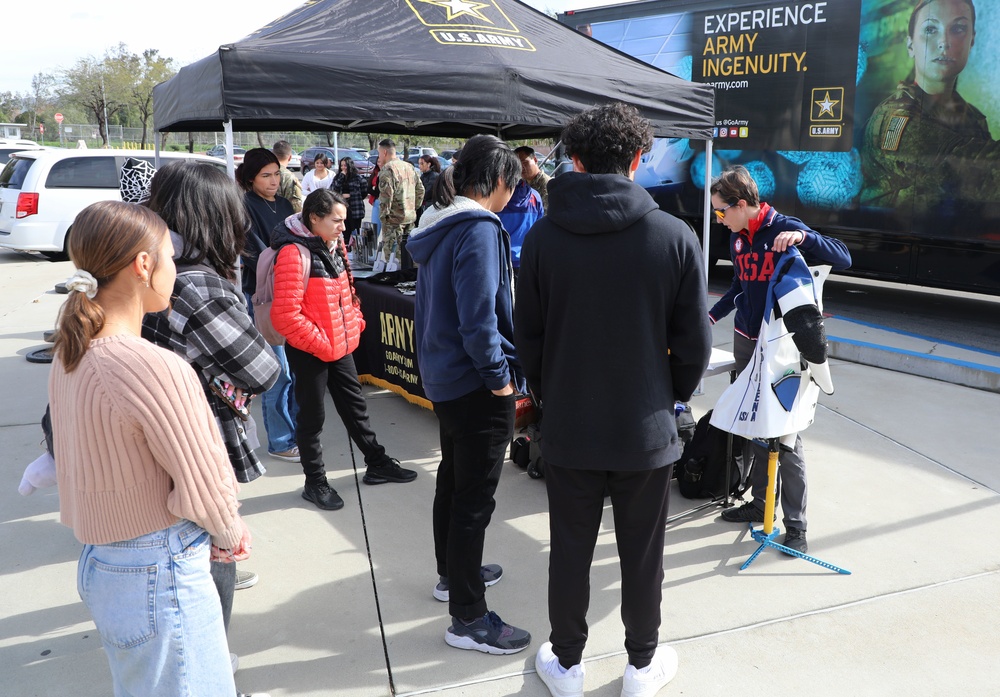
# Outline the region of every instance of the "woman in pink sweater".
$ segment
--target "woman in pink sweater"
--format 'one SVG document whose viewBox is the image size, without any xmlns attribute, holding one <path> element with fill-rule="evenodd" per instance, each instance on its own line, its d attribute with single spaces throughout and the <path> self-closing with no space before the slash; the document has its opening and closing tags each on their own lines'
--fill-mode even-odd
<svg viewBox="0 0 1000 697">
<path fill-rule="evenodd" d="M 251 536 L 237 513 L 237 487 L 225 448 L 196 374 L 183 358 L 140 338 L 143 315 L 168 307 L 175 277 L 172 245 L 165 223 L 147 208 L 108 200 L 91 205 L 75 218 L 68 251 L 78 270 L 66 284 L 71 292 L 60 313 L 49 385 L 61 519 L 84 545 L 78 567 L 78 589 L 98 628 L 111 668 L 115 695 L 234 695 L 235 691 L 220 605 L 209 571 L 209 558 L 237 560 L 248 557 Z"/>
</svg>

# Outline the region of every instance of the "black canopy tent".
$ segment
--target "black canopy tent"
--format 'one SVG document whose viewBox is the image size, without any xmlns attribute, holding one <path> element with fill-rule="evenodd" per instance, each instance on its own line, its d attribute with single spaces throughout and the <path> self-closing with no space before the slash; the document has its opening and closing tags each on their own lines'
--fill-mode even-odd
<svg viewBox="0 0 1000 697">
<path fill-rule="evenodd" d="M 307 3 L 238 42 L 223 46 L 214 54 L 181 69 L 175 77 L 153 89 L 156 131 L 222 130 L 227 120 L 235 131 L 278 130 L 324 130 L 464 136 L 485 132 L 513 140 L 556 135 L 569 116 L 598 103 L 617 100 L 635 105 L 652 124 L 657 136 L 709 139 L 714 121 L 713 88 L 685 81 L 599 43 L 516 0 L 321 0 Z"/>
<path fill-rule="evenodd" d="M 224 130 L 232 172 L 232 132 L 268 130 L 347 131 L 466 137 L 489 132 L 508 140 L 556 136 L 570 116 L 594 105 L 616 100 L 635 105 L 651 123 L 656 136 L 706 140 L 710 159 L 714 121 L 714 89 L 678 78 L 608 47 L 515 0 L 312 0 L 234 44 L 222 46 L 216 53 L 181 69 L 175 77 L 153 88 L 157 151 L 161 132 Z M 708 197 L 706 193 L 705 246 L 708 250 Z"/>
</svg>

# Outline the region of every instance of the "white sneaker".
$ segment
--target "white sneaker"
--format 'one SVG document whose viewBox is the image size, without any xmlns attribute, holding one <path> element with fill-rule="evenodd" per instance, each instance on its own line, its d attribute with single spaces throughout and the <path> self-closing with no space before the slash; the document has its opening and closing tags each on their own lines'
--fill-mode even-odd
<svg viewBox="0 0 1000 697">
<path fill-rule="evenodd" d="M 237 673 L 239 666 L 239 659 L 238 655 L 234 653 L 230 653 L 231 665 L 233 674 Z"/>
<path fill-rule="evenodd" d="M 621 697 L 652 697 L 670 681 L 676 674 L 678 666 L 678 657 L 676 651 L 670 646 L 663 645 L 658 647 L 650 664 L 645 668 L 639 670 L 630 664 L 626 668 L 624 675 Z"/>
<path fill-rule="evenodd" d="M 553 697 L 583 697 L 584 671 L 582 663 L 573 666 L 569 669 L 564 671 L 553 651 L 551 642 L 544 642 L 536 653 L 535 664 L 536 672 L 546 686 Z"/>
</svg>

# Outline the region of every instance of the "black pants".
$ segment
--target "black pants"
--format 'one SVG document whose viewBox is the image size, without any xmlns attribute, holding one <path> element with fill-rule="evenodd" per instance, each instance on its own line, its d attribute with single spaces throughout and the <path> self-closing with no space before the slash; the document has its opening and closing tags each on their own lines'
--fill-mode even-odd
<svg viewBox="0 0 1000 697">
<path fill-rule="evenodd" d="M 580 664 L 588 635 L 587 613 L 590 599 L 590 570 L 603 513 L 605 488 L 610 491 L 621 574 L 622 619 L 625 627 L 625 644 L 630 664 L 641 669 L 650 663 L 657 646 L 662 592 L 664 535 L 667 513 L 667 496 L 673 468 L 669 466 L 651 470 L 618 472 L 612 471 L 578 470 L 555 466 L 546 462 L 545 478 L 549 504 L 551 549 L 549 563 L 548 603 L 553 651 L 565 668 Z"/>
<path fill-rule="evenodd" d="M 363 454 L 366 465 L 377 464 L 385 458 L 385 449 L 379 444 L 371 427 L 366 404 L 352 354 L 332 362 L 323 361 L 313 355 L 286 344 L 286 355 L 294 380 L 295 395 L 299 408 L 295 432 L 303 470 L 308 483 L 317 484 L 326 481 L 320 438 L 325 420 L 325 394 L 328 390 L 337 411 L 351 438 Z"/>
<path fill-rule="evenodd" d="M 348 217 L 345 222 L 345 229 L 343 234 L 345 246 L 349 244 L 353 234 L 360 230 L 361 224 L 363 222 L 363 218 L 354 218 Z"/>
<path fill-rule="evenodd" d="M 438 470 L 433 508 L 433 531 L 438 575 L 448 577 L 451 615 L 460 618 L 480 617 L 486 613 L 485 586 L 480 574 L 486 530 L 496 506 L 494 496 L 500 477 L 507 447 L 513 435 L 515 415 L 515 396 L 500 397 L 483 388 L 454 400 L 434 403 L 434 410 L 440 422 L 441 462 Z"/>
</svg>

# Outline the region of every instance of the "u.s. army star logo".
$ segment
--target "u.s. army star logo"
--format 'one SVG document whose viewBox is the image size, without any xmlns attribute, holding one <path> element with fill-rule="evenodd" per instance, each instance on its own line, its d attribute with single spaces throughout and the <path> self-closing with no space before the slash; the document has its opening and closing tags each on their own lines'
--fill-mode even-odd
<svg viewBox="0 0 1000 697">
<path fill-rule="evenodd" d="M 423 25 L 429 28 L 429 33 L 438 43 L 446 45 L 479 46 L 535 51 L 534 47 L 493 0 L 482 2 L 474 0 L 406 0 L 408 5 Z"/>
<path fill-rule="evenodd" d="M 464 15 L 468 15 L 484 22 L 489 22 L 490 20 L 478 11 L 488 7 L 486 3 L 472 2 L 465 0 L 418 0 L 422 3 L 444 7 L 447 11 L 447 21 L 450 22 L 454 19 Z"/>
</svg>

